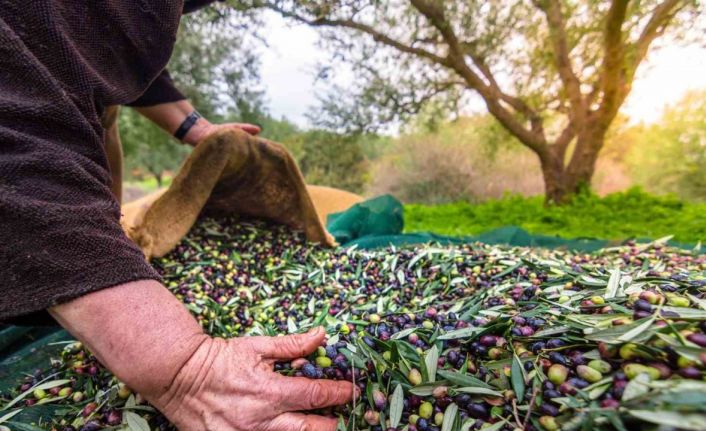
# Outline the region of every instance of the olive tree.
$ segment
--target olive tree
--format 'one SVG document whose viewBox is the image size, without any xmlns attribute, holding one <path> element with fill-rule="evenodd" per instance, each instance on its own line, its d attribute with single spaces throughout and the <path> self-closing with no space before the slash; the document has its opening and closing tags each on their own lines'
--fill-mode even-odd
<svg viewBox="0 0 706 431">
<path fill-rule="evenodd" d="M 541 164 L 548 202 L 561 202 L 591 180 L 607 131 L 629 93 L 637 70 L 658 39 L 672 40 L 686 34 L 704 34 L 693 28 L 701 17 L 700 4 L 693 0 L 452 0 L 250 0 L 237 3 L 274 10 L 284 16 L 323 29 L 324 40 L 331 44 L 336 58 L 354 66 L 357 102 L 350 111 L 340 100 L 328 100 L 328 110 L 362 127 L 374 124 L 376 120 L 399 120 L 429 106 L 441 109 L 456 108 L 468 100 L 469 94 L 477 95 L 497 121 L 524 145 L 537 154 Z"/>
</svg>

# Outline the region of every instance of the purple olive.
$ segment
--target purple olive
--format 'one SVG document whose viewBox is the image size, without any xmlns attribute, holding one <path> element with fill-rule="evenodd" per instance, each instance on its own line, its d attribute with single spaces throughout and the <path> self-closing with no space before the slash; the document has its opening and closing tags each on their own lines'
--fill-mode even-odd
<svg viewBox="0 0 706 431">
<path fill-rule="evenodd" d="M 700 346 L 701 347 L 706 347 L 706 334 L 700 333 L 693 333 L 686 337 L 688 340 Z"/>
</svg>

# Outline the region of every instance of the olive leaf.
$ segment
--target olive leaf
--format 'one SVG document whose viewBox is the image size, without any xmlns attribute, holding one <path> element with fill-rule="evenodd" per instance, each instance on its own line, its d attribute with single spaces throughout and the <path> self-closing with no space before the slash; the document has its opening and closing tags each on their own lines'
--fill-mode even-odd
<svg viewBox="0 0 706 431">
<path fill-rule="evenodd" d="M 628 413 L 634 417 L 652 423 L 685 430 L 701 431 L 706 430 L 706 414 L 665 411 L 641 410 L 629 410 Z"/>
<path fill-rule="evenodd" d="M 437 346 L 433 344 L 432 348 L 427 351 L 424 359 L 428 376 L 428 382 L 435 382 L 436 378 L 437 370 L 439 355 L 439 351 Z"/>
<path fill-rule="evenodd" d="M 413 333 L 419 329 L 420 328 L 413 327 L 412 328 L 408 328 L 400 331 L 392 335 L 391 338 L 392 340 L 396 340 L 405 338 Z"/>
<path fill-rule="evenodd" d="M 620 283 L 621 277 L 621 271 L 618 269 L 610 270 L 611 274 L 606 288 L 605 299 L 612 299 L 617 295 Z"/>
<path fill-rule="evenodd" d="M 492 389 L 492 387 L 486 383 L 472 376 L 458 373 L 459 372 L 444 370 L 440 370 L 436 373 L 443 378 L 450 381 L 454 384 L 461 386 L 475 386 L 484 388 L 488 389 Z"/>
<path fill-rule="evenodd" d="M 622 401 L 626 402 L 641 396 L 649 392 L 650 390 L 649 384 L 650 380 L 649 376 L 645 373 L 641 373 L 631 380 L 626 386 L 622 397 Z"/>
<path fill-rule="evenodd" d="M 630 324 L 611 327 L 596 331 L 592 328 L 584 328 L 585 338 L 592 341 L 598 341 L 610 344 L 618 344 L 632 341 L 637 343 L 649 339 L 656 329 L 651 327 L 655 319 L 655 316 L 651 316 L 636 321 Z"/>
<path fill-rule="evenodd" d="M 64 385 L 71 382 L 69 379 L 60 379 L 41 383 L 34 386 L 30 388 L 23 392 L 3 407 L 0 411 L 3 411 L 8 409 L 17 403 L 36 390 L 45 390 Z"/>
<path fill-rule="evenodd" d="M 692 295 L 687 293 L 687 297 L 694 303 L 698 305 L 701 309 L 706 310 L 706 300 L 702 299 L 700 299 Z"/>
<path fill-rule="evenodd" d="M 501 392 L 494 390 L 482 387 L 460 387 L 458 388 L 454 388 L 452 392 L 459 393 L 465 393 L 475 395 L 483 395 L 497 397 L 502 397 L 503 395 Z"/>
<path fill-rule="evenodd" d="M 448 332 L 442 335 L 437 338 L 439 340 L 450 340 L 462 338 L 469 338 L 479 334 L 488 328 L 476 327 L 467 327 Z"/>
<path fill-rule="evenodd" d="M 505 420 L 501 420 L 490 426 L 486 427 L 483 428 L 483 431 L 498 431 L 502 429 L 508 422 Z"/>
<path fill-rule="evenodd" d="M 513 357 L 511 371 L 511 381 L 513 389 L 517 398 L 517 401 L 521 403 L 524 399 L 525 385 L 525 379 L 524 370 L 521 362 L 518 356 L 514 353 Z"/>
<path fill-rule="evenodd" d="M 465 420 L 462 425 L 460 431 L 468 431 L 475 425 L 476 421 L 475 419 L 469 418 Z"/>
<path fill-rule="evenodd" d="M 684 307 L 664 306 L 662 308 L 662 312 L 676 313 L 677 316 L 682 319 L 692 319 L 699 320 L 706 319 L 706 310 L 702 310 Z"/>
<path fill-rule="evenodd" d="M 656 317 L 652 317 L 647 319 L 639 325 L 624 333 L 617 338 L 617 342 L 628 342 L 632 340 L 642 334 L 648 334 L 652 331 L 648 331 L 652 325 Z M 646 335 L 648 339 L 651 334 L 650 335 Z"/>
<path fill-rule="evenodd" d="M 41 428 L 32 424 L 19 422 L 10 421 L 5 424 L 13 431 L 45 431 L 45 428 Z"/>
<path fill-rule="evenodd" d="M 404 396 L 402 386 L 398 383 L 391 397 L 390 404 L 390 426 L 395 429 L 399 424 L 402 417 L 403 412 L 404 408 Z"/>
<path fill-rule="evenodd" d="M 451 431 L 456 421 L 458 414 L 458 406 L 454 403 L 450 403 L 447 407 L 444 413 L 443 422 L 442 421 L 441 431 Z"/>
<path fill-rule="evenodd" d="M 704 349 L 702 348 L 687 346 L 672 346 L 672 349 L 680 355 L 685 357 L 690 360 L 695 361 L 700 361 L 701 356 L 704 352 Z"/>
<path fill-rule="evenodd" d="M 150 431 L 150 427 L 147 421 L 142 417 L 137 414 L 130 411 L 123 411 L 123 423 L 126 423 L 131 431 Z"/>
<path fill-rule="evenodd" d="M 6 414 L 0 417 L 0 424 L 2 424 L 4 422 L 8 421 L 13 417 L 22 411 L 21 407 L 20 409 L 19 409 L 9 412 Z"/>
<path fill-rule="evenodd" d="M 430 396 L 433 392 L 433 390 L 437 387 L 446 385 L 450 382 L 444 381 L 436 381 L 438 382 L 430 383 L 420 384 L 409 389 L 409 392 L 415 395 L 422 396 Z"/>
<path fill-rule="evenodd" d="M 298 328 L 294 319 L 290 316 L 288 316 L 287 321 L 288 334 L 295 334 L 298 330 Z"/>
</svg>

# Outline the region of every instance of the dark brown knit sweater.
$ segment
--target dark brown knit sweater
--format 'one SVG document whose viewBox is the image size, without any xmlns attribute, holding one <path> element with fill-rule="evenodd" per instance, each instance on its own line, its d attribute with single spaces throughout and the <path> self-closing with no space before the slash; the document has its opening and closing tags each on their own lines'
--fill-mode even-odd
<svg viewBox="0 0 706 431">
<path fill-rule="evenodd" d="M 138 248 L 123 234 L 119 224 L 120 209 L 110 190 L 110 180 L 104 148 L 104 137 L 99 118 L 105 107 L 135 101 L 162 72 L 171 54 L 182 9 L 182 0 L 0 0 L 0 321 L 35 312 L 93 291 L 140 279 L 159 279 Z"/>
</svg>

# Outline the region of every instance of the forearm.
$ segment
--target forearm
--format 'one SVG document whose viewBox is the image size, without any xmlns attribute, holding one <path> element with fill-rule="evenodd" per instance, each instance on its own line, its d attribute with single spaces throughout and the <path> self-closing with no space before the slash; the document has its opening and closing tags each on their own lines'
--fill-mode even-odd
<svg viewBox="0 0 706 431">
<path fill-rule="evenodd" d="M 226 340 L 208 337 L 179 301 L 164 287 L 154 281 L 139 281 L 91 293 L 64 305 L 55 306 L 49 311 L 68 330 L 87 345 L 100 361 L 121 380 L 144 397 L 179 429 L 192 431 L 225 430 L 241 431 L 264 430 L 282 431 L 311 430 L 333 431 L 337 429 L 337 419 L 297 413 L 342 404 L 352 399 L 354 388 L 350 382 L 313 380 L 302 377 L 286 377 L 272 370 L 275 361 L 291 360 L 309 355 L 321 345 L 326 333 L 320 328 L 301 334 L 282 337 L 245 337 Z"/>
<path fill-rule="evenodd" d="M 152 106 L 138 107 L 134 108 L 142 115 L 149 119 L 172 136 L 189 114 L 194 111 L 194 108 L 188 100 L 178 100 L 180 101 L 164 103 Z M 188 144 L 194 146 L 204 138 L 211 130 L 213 126 L 206 118 L 199 118 L 184 137 L 183 142 Z"/>
<path fill-rule="evenodd" d="M 202 329 L 185 308 L 164 286 L 154 281 L 145 280 L 133 282 L 91 293 L 68 303 L 56 306 L 49 310 L 59 323 L 88 347 L 105 366 L 130 387 L 149 399 L 162 396 L 170 386 L 183 366 L 209 337 L 203 333 Z"/>
</svg>

